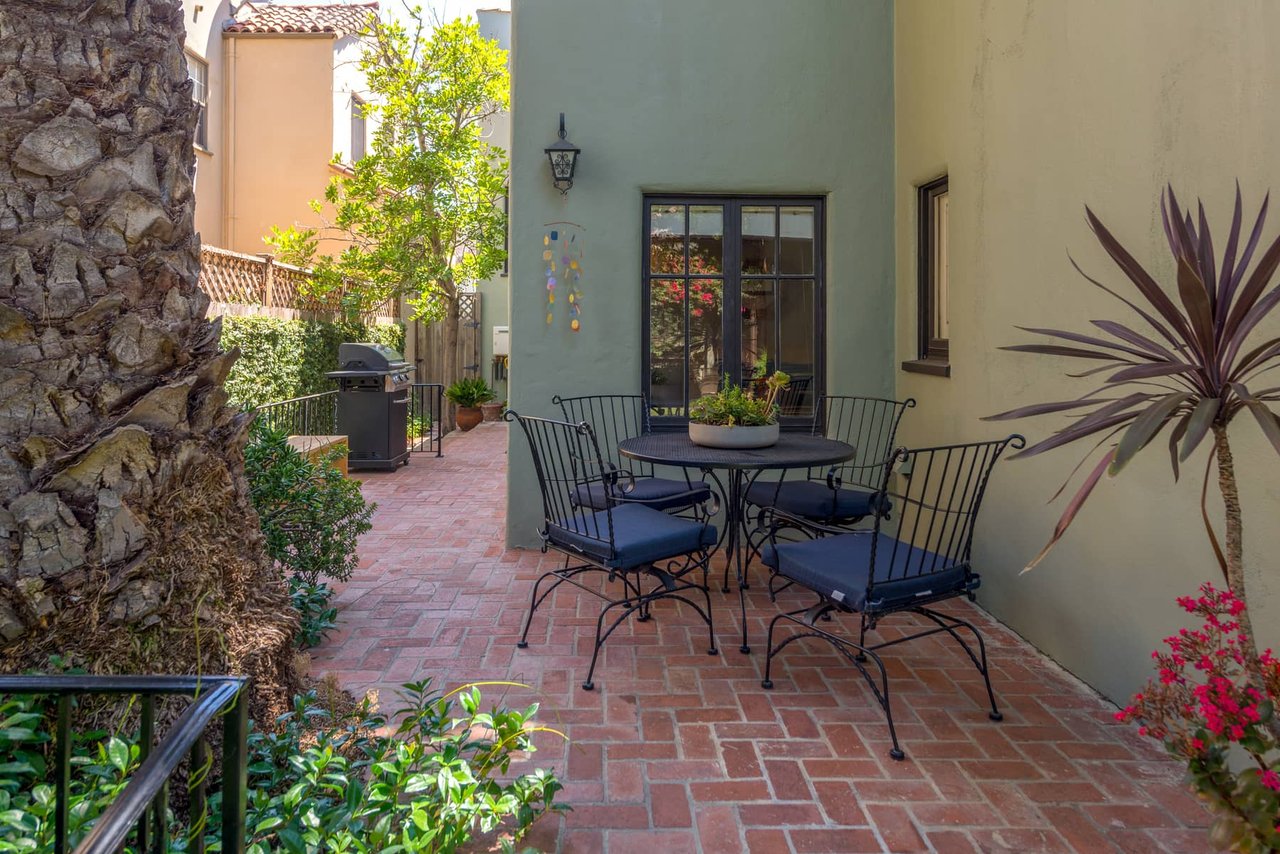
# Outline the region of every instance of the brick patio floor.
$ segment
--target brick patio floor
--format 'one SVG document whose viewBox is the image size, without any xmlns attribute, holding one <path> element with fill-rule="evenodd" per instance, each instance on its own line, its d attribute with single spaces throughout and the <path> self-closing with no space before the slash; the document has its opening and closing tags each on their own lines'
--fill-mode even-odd
<svg viewBox="0 0 1280 854">
<path fill-rule="evenodd" d="M 379 689 L 386 709 L 400 683 L 430 676 L 451 685 L 483 679 L 515 679 L 533 689 L 488 690 L 486 699 L 518 704 L 539 700 L 543 722 L 563 728 L 572 741 L 540 736 L 533 762 L 557 769 L 574 812 L 539 824 L 530 843 L 545 851 L 671 852 L 1040 851 L 1204 851 L 1206 813 L 1180 788 L 1180 768 L 1111 717 L 1115 709 L 976 607 L 957 605 L 984 629 L 1004 722 L 988 722 L 981 678 L 957 647 L 932 638 L 888 650 L 895 712 L 907 761 L 889 760 L 887 728 L 861 677 L 820 644 L 794 644 L 775 662 L 774 691 L 760 689 L 765 627 L 776 608 L 756 583 L 747 605 L 754 655 L 738 653 L 736 597 L 712 593 L 721 655 L 707 656 L 705 625 L 675 602 L 658 603 L 654 621 L 621 626 L 606 645 L 591 693 L 579 689 L 590 658 L 597 606 L 593 598 L 564 586 L 539 610 L 526 651 L 514 647 L 534 579 L 554 557 L 504 548 L 506 425 L 489 424 L 446 440 L 443 460 L 418 455 L 405 470 L 363 476 L 366 495 L 379 504 L 373 530 L 361 543 L 361 569 L 339 592 L 341 628 L 312 656 L 316 672 L 332 672 L 351 690 Z"/>
</svg>

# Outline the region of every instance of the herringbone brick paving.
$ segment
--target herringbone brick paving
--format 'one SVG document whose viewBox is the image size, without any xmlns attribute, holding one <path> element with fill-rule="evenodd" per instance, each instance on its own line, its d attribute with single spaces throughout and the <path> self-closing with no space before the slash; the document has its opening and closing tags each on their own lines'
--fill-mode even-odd
<svg viewBox="0 0 1280 854">
<path fill-rule="evenodd" d="M 314 653 L 315 670 L 334 673 L 352 691 L 378 689 L 386 707 L 400 683 L 429 676 L 450 685 L 489 678 L 525 681 L 532 689 L 489 689 L 485 698 L 515 704 L 539 700 L 544 722 L 564 729 L 571 743 L 539 735 L 533 762 L 554 767 L 566 783 L 564 799 L 575 811 L 537 826 L 531 843 L 548 852 L 840 852 L 885 851 L 1132 852 L 1205 850 L 1206 815 L 1180 785 L 1181 769 L 1112 716 L 1115 709 L 979 609 L 956 604 L 985 631 L 1004 722 L 988 722 L 981 678 L 957 646 L 933 637 L 886 651 L 905 762 L 889 760 L 887 728 L 860 675 L 820 643 L 794 644 L 775 662 L 774 691 L 762 691 L 764 631 L 776 609 L 758 582 L 749 593 L 748 618 L 755 654 L 738 653 L 736 597 L 712 593 L 721 655 L 707 656 L 705 624 L 675 602 L 656 604 L 654 621 L 624 625 L 607 642 L 591 693 L 582 690 L 598 608 L 593 598 L 564 585 L 538 612 L 526 651 L 514 647 L 533 581 L 555 556 L 504 548 L 506 425 L 486 424 L 446 439 L 444 459 L 419 456 L 403 471 L 363 475 L 366 495 L 379 504 L 373 531 L 362 540 L 360 570 L 339 592 L 341 629 Z"/>
</svg>

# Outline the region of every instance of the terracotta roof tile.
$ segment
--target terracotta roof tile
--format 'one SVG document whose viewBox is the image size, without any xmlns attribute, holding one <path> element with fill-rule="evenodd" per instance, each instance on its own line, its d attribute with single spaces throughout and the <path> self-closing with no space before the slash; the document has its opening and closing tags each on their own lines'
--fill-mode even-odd
<svg viewBox="0 0 1280 854">
<path fill-rule="evenodd" d="M 230 33 L 329 33 L 347 35 L 361 31 L 378 9 L 378 2 L 356 3 L 338 3 L 307 5 L 288 5 L 280 3 L 263 3 L 243 2 L 236 11 L 234 17 L 225 24 L 224 31 Z"/>
</svg>

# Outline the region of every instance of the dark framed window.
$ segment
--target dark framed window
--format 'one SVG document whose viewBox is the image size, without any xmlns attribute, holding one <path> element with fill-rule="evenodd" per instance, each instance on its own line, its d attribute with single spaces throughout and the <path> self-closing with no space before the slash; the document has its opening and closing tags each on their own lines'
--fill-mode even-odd
<svg viewBox="0 0 1280 854">
<path fill-rule="evenodd" d="M 917 187 L 918 244 L 917 252 L 918 300 L 918 338 L 917 359 L 904 363 L 903 369 L 949 377 L 949 364 L 948 215 L 949 211 L 948 178 L 944 176 Z"/>
<path fill-rule="evenodd" d="M 194 144 L 203 149 L 208 150 L 208 63 L 193 54 L 187 54 L 187 60 L 189 76 L 192 82 L 192 97 L 197 113 L 197 119 L 194 138 Z"/>
<path fill-rule="evenodd" d="M 357 96 L 353 95 L 351 100 L 350 117 L 351 143 L 350 159 L 353 164 L 363 158 L 367 152 L 367 136 L 366 103 Z"/>
<path fill-rule="evenodd" d="M 824 201 L 821 197 L 687 196 L 651 195 L 644 197 L 643 230 L 643 388 L 651 403 L 654 426 L 684 424 L 689 402 L 716 390 L 727 376 L 731 382 L 747 387 L 762 386 L 764 377 L 781 369 L 793 377 L 780 402 L 783 425 L 806 426 L 812 424 L 813 408 L 824 383 Z"/>
</svg>

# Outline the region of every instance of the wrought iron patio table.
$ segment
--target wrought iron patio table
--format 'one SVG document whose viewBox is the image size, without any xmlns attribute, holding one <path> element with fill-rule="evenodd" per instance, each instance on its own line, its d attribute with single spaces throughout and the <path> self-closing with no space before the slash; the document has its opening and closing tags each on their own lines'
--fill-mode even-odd
<svg viewBox="0 0 1280 854">
<path fill-rule="evenodd" d="M 745 597 L 746 581 L 743 554 L 748 535 L 745 505 L 746 491 L 759 475 L 766 470 L 798 469 L 842 463 L 854 457 L 856 449 L 848 443 L 802 433 L 782 433 L 776 445 L 754 449 L 723 449 L 700 446 L 693 443 L 686 432 L 654 432 L 624 440 L 617 445 L 621 455 L 638 461 L 684 468 L 695 468 L 714 481 L 725 503 L 726 519 L 724 545 L 726 561 L 723 591 L 728 593 L 728 570 L 733 565 L 738 581 L 743 634 L 740 652 L 750 653 L 747 636 Z M 716 473 L 724 469 L 727 486 Z"/>
</svg>

